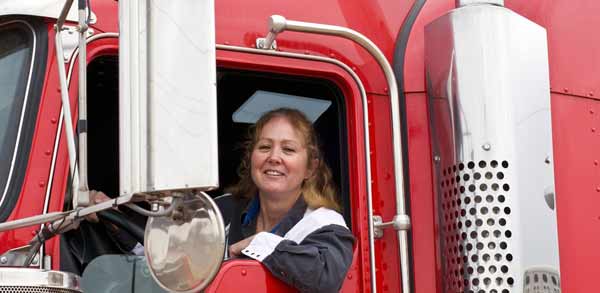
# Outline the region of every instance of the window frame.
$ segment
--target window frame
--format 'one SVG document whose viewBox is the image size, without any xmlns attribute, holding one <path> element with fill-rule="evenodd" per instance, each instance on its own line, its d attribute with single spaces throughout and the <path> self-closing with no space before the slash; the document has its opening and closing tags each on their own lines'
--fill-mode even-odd
<svg viewBox="0 0 600 293">
<path fill-rule="evenodd" d="M 31 55 L 29 61 L 29 71 L 27 77 L 23 96 L 18 98 L 22 98 L 22 103 L 21 112 L 18 121 L 18 129 L 10 161 L 10 165 L 4 188 L 0 190 L 0 222 L 6 221 L 12 212 L 20 196 L 25 177 L 33 140 L 38 111 L 44 84 L 44 79 L 46 71 L 48 38 L 47 33 L 47 26 L 40 18 L 28 18 L 2 17 L 0 20 L 0 30 L 11 29 L 15 28 L 22 30 L 31 43 Z"/>
</svg>

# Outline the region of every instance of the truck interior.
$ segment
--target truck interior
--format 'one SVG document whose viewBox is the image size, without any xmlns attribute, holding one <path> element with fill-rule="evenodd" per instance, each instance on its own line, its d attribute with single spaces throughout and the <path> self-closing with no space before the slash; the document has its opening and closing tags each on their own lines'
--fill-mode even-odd
<svg viewBox="0 0 600 293">
<path fill-rule="evenodd" d="M 223 194 L 228 186 L 235 184 L 238 179 L 237 170 L 242 154 L 241 144 L 247 136 L 249 123 L 238 123 L 233 121 L 232 116 L 246 101 L 258 91 L 323 100 L 330 102 L 329 106 L 313 124 L 317 131 L 326 162 L 331 169 L 336 184 L 345 219 L 350 227 L 350 205 L 348 171 L 345 104 L 341 90 L 331 81 L 320 79 L 272 73 L 248 71 L 226 68 L 218 68 L 217 73 L 219 153 L 219 188 L 210 192 L 210 196 L 217 197 Z M 88 141 L 89 187 L 93 190 L 100 190 L 114 198 L 119 192 L 119 162 L 118 86 L 119 79 L 118 66 L 118 56 L 107 55 L 98 57 L 91 61 L 88 66 Z M 87 229 L 83 226 L 78 233 L 67 233 L 63 240 L 75 255 L 88 250 L 86 257 L 77 256 L 79 263 L 69 265 L 73 260 L 60 262 L 66 264 L 64 269 L 78 273 L 96 256 L 109 252 L 113 254 L 122 248 L 108 243 L 106 247 L 98 244 L 91 248 L 84 243 L 88 240 L 101 241 L 104 237 L 95 234 L 95 228 Z M 143 227 L 144 219 L 133 216 L 134 222 Z M 89 249 L 77 249 L 72 246 L 87 246 Z M 106 239 L 115 239 L 109 235 Z"/>
</svg>

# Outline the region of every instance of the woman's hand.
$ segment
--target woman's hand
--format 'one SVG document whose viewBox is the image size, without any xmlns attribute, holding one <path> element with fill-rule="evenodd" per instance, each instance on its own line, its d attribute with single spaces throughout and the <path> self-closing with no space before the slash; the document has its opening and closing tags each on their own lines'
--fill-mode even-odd
<svg viewBox="0 0 600 293">
<path fill-rule="evenodd" d="M 107 195 L 100 191 L 91 190 L 89 191 L 90 195 L 90 198 L 94 204 L 96 204 L 112 199 L 107 196 Z M 92 222 L 97 223 L 99 220 L 96 214 L 97 213 L 93 213 L 86 216 L 87 220 Z"/>
<path fill-rule="evenodd" d="M 237 257 L 241 256 L 241 254 L 242 250 L 249 246 L 255 235 L 248 237 L 234 244 L 229 247 L 229 256 L 232 257 Z"/>
</svg>

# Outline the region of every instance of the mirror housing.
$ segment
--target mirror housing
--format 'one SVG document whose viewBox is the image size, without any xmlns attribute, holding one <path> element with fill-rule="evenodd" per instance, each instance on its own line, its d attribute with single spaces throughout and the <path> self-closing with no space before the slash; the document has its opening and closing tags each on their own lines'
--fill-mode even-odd
<svg viewBox="0 0 600 293">
<path fill-rule="evenodd" d="M 185 0 L 181 1 L 158 0 L 154 1 L 119 1 L 120 25 L 119 52 L 119 135 L 120 195 L 143 193 L 162 193 L 170 191 L 195 189 L 208 190 L 218 186 L 218 162 L 215 41 L 214 22 L 214 0 L 204 1 Z"/>
</svg>

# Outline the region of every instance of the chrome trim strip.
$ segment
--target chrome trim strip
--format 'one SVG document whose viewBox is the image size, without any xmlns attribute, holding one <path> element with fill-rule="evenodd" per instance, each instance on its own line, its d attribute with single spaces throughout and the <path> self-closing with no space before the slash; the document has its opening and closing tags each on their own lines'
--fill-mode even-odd
<svg viewBox="0 0 600 293">
<path fill-rule="evenodd" d="M 371 284 L 372 292 L 376 292 L 376 285 L 374 245 L 373 229 L 372 200 L 371 169 L 369 136 L 368 117 L 368 105 L 366 91 L 360 79 L 352 69 L 347 65 L 338 60 L 326 57 L 299 54 L 286 52 L 272 51 L 257 49 L 217 44 L 216 49 L 241 52 L 262 55 L 267 55 L 279 57 L 284 57 L 323 62 L 339 66 L 347 72 L 354 80 L 359 88 L 363 109 L 363 128 L 364 134 L 365 156 L 367 187 L 367 205 L 369 216 L 369 242 L 370 248 Z"/>
<path fill-rule="evenodd" d="M 52 187 L 54 174 L 59 142 L 60 140 L 64 114 L 62 108 L 61 109 L 58 119 L 58 123 L 55 135 L 55 139 L 51 164 L 48 178 L 44 204 L 43 214 L 48 213 L 50 196 Z M 112 37 L 117 39 L 120 34 L 112 32 L 102 33 L 93 36 L 87 39 L 86 44 L 99 39 Z M 70 83 L 74 66 L 73 58 L 78 54 L 78 49 L 75 49 L 69 58 L 69 67 L 67 79 L 67 85 L 70 85 Z M 40 255 L 44 255 L 44 251 L 45 243 L 40 248 Z M 40 268 L 44 268 L 43 263 L 45 259 L 41 257 Z M 42 229 L 44 225 L 40 225 L 40 229 Z"/>
<path fill-rule="evenodd" d="M 28 97 L 31 83 L 33 69 L 35 62 L 36 53 L 37 45 L 37 41 L 36 37 L 35 30 L 30 24 L 24 21 L 20 20 L 15 20 L 0 24 L 0 27 L 16 23 L 21 23 L 31 30 L 33 38 L 32 54 L 29 73 L 26 86 L 20 118 L 15 145 L 9 171 L 4 190 L 0 199 L 0 207 L 2 207 L 8 191 L 8 189 L 11 184 L 12 177 L 17 153 L 19 149 L 19 141 L 21 136 L 23 123 L 24 119 L 24 115 L 27 108 Z"/>
<path fill-rule="evenodd" d="M 79 35 L 79 51 L 80 49 L 78 68 L 79 73 L 78 80 L 78 125 L 79 131 L 77 131 L 78 141 L 78 169 L 79 173 L 78 190 L 74 195 L 76 195 L 76 209 L 79 205 L 84 207 L 90 205 L 88 181 L 87 177 L 88 171 L 87 124 L 87 45 L 86 35 L 88 31 L 86 7 L 86 1 L 79 1 L 79 23 L 78 27 Z"/>
<path fill-rule="evenodd" d="M 55 46 L 59 81 L 60 85 L 61 103 L 62 109 L 66 114 L 62 117 L 70 123 L 65 123 L 65 130 L 67 139 L 67 143 L 69 159 L 69 165 L 71 174 L 74 174 L 76 162 L 76 155 L 74 133 L 71 121 L 71 109 L 69 93 L 69 89 L 66 80 L 66 76 L 64 67 L 62 39 L 61 36 L 61 28 L 55 25 Z"/>
<path fill-rule="evenodd" d="M 381 51 L 370 39 L 358 32 L 348 28 L 337 26 L 288 20 L 282 16 L 274 15 L 269 18 L 269 31 L 264 44 L 265 48 L 270 48 L 271 42 L 275 40 L 276 35 L 286 30 L 291 31 L 311 33 L 342 37 L 351 40 L 360 45 L 372 55 L 378 63 L 384 74 L 389 87 L 391 108 L 395 183 L 396 199 L 396 217 L 403 217 L 410 225 L 410 220 L 406 214 L 406 204 L 404 190 L 401 126 L 399 110 L 400 108 L 398 94 L 398 89 L 393 71 L 388 61 L 385 56 Z M 397 235 L 399 243 L 399 249 L 403 292 L 407 293 L 410 292 L 410 266 L 408 258 L 409 254 L 408 249 L 408 234 L 407 230 L 397 230 Z M 369 221 L 371 241 L 374 245 L 373 213 L 372 209 L 369 209 Z M 371 272 L 373 280 L 373 291 L 376 292 L 375 283 L 375 267 L 373 266 Z M 374 264 L 374 252 L 371 251 L 373 259 L 372 262 Z"/>
<path fill-rule="evenodd" d="M 22 286 L 27 288 L 34 287 L 45 289 L 43 292 L 53 292 L 58 291 L 63 292 L 67 291 L 76 292 L 81 292 L 80 284 L 81 282 L 81 278 L 73 273 L 32 269 L 18 268 L 0 268 L 0 288 L 10 291 L 17 289 Z M 17 290 L 20 292 L 26 292 L 24 291 Z"/>
</svg>

